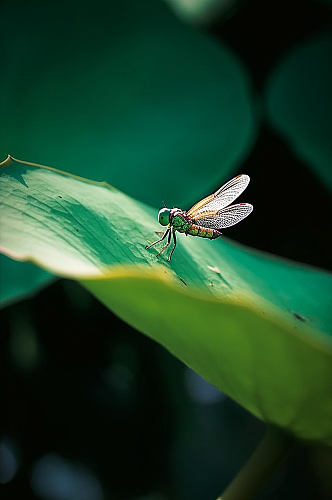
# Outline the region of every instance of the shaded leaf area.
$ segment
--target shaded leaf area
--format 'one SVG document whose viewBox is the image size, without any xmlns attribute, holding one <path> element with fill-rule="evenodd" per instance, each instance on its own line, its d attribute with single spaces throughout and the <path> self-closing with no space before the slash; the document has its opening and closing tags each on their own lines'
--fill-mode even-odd
<svg viewBox="0 0 332 500">
<path fill-rule="evenodd" d="M 266 98 L 268 118 L 270 122 L 288 141 L 294 150 L 315 172 L 326 185 L 332 188 L 332 173 L 331 169 L 332 155 L 332 98 L 331 94 L 332 82 L 332 34 L 327 32 L 315 36 L 308 40 L 297 45 L 289 52 L 285 56 L 271 74 L 266 85 Z"/>
<path fill-rule="evenodd" d="M 4 255 L 0 254 L 0 306 L 6 306 L 19 298 L 23 298 L 35 293 L 39 289 L 49 284 L 54 278 L 51 274 L 28 262 L 18 262 L 9 258 Z"/>
<path fill-rule="evenodd" d="M 274 259 L 234 245 L 226 240 L 208 241 L 183 236 L 170 264 L 163 258 L 156 264 L 156 250 L 145 251 L 145 241 L 153 239 L 156 228 L 155 211 L 112 187 L 87 181 L 58 171 L 9 159 L 1 166 L 1 191 L 3 195 L 1 245 L 8 254 L 20 259 L 30 259 L 53 272 L 79 280 L 100 300 L 127 322 L 157 341 L 260 418 L 286 428 L 301 437 L 331 443 L 332 397 L 329 382 L 332 375 L 332 345 L 328 336 L 331 326 L 329 299 L 332 289 L 332 279 L 327 273 Z"/>
</svg>

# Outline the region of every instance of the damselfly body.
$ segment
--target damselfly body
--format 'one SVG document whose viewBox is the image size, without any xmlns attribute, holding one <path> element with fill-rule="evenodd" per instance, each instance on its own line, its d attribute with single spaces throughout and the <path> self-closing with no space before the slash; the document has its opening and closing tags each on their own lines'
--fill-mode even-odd
<svg viewBox="0 0 332 500">
<path fill-rule="evenodd" d="M 248 175 L 239 175 L 230 180 L 215 192 L 197 203 L 189 211 L 183 211 L 178 208 L 169 209 L 165 207 L 160 210 L 158 216 L 159 223 L 167 228 L 161 238 L 151 244 L 146 246 L 147 249 L 161 242 L 167 237 L 167 242 L 156 256 L 158 257 L 170 245 L 172 236 L 174 244 L 167 261 L 170 261 L 176 246 L 176 231 L 188 235 L 211 239 L 217 238 L 221 236 L 220 230 L 235 225 L 250 214 L 253 209 L 253 205 L 246 203 L 242 203 L 230 205 L 248 186 L 250 179 Z"/>
</svg>

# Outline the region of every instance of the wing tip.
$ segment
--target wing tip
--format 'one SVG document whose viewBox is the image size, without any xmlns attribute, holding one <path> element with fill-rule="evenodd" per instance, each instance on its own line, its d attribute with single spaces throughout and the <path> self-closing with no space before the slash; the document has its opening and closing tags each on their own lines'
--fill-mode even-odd
<svg viewBox="0 0 332 500">
<path fill-rule="evenodd" d="M 240 174 L 236 176 L 233 180 L 237 179 L 242 180 L 246 183 L 246 188 L 249 183 L 250 181 L 250 176 L 247 174 Z"/>
<path fill-rule="evenodd" d="M 249 211 L 250 214 L 253 210 L 253 205 L 249 203 L 243 202 L 239 203 L 240 206 L 246 206 L 246 207 Z"/>
<path fill-rule="evenodd" d="M 246 204 L 247 206 L 249 211 L 248 215 L 252 212 L 254 208 L 252 204 L 248 203 Z"/>
</svg>

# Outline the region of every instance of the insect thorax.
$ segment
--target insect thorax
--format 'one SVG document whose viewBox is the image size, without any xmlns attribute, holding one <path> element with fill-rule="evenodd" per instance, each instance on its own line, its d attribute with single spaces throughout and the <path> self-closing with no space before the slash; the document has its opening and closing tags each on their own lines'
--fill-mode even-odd
<svg viewBox="0 0 332 500">
<path fill-rule="evenodd" d="M 170 216 L 170 223 L 174 228 L 176 230 L 181 233 L 188 231 L 191 225 L 191 222 L 190 217 L 187 216 L 186 213 L 181 210 L 177 208 L 173 208 L 171 211 Z"/>
</svg>

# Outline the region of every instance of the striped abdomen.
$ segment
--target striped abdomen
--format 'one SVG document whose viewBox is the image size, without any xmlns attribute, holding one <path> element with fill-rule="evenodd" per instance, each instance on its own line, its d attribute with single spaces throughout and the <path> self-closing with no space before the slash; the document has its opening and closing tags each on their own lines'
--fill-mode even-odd
<svg viewBox="0 0 332 500">
<path fill-rule="evenodd" d="M 191 235 L 194 236 L 202 237 L 203 238 L 214 239 L 220 236 L 222 233 L 216 230 L 209 228 L 202 227 L 195 224 L 192 224 L 186 232 Z"/>
</svg>

